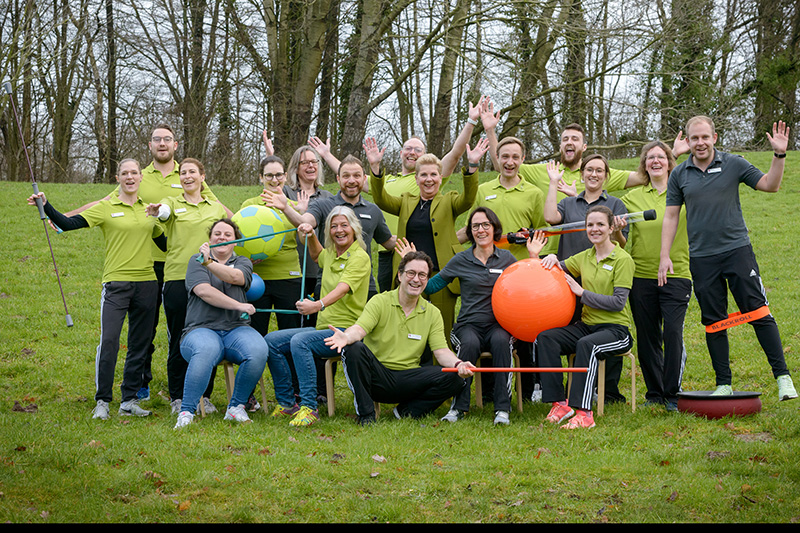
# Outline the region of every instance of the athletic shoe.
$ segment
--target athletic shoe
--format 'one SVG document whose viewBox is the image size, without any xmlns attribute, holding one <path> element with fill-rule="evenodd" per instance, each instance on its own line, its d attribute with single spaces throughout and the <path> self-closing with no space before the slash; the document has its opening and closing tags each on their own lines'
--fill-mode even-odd
<svg viewBox="0 0 800 533">
<path fill-rule="evenodd" d="M 582 428 L 589 429 L 595 427 L 595 424 L 592 411 L 587 411 L 579 410 L 579 412 L 566 423 L 560 427 L 563 429 L 573 429 Z"/>
<path fill-rule="evenodd" d="M 729 396 L 733 394 L 732 385 L 719 385 L 711 395 L 712 396 Z"/>
<path fill-rule="evenodd" d="M 98 400 L 96 406 L 92 412 L 92 418 L 95 419 L 107 420 L 110 418 L 109 407 L 109 403 L 102 400 Z"/>
<path fill-rule="evenodd" d="M 797 398 L 798 394 L 793 384 L 791 376 L 787 374 L 788 375 L 782 375 L 777 378 L 778 387 L 779 389 L 778 396 L 779 394 L 779 400 L 782 401 Z"/>
<path fill-rule="evenodd" d="M 251 394 L 249 398 L 248 399 L 246 407 L 247 411 L 252 412 L 256 412 L 260 410 L 261 408 L 260 403 L 256 400 L 255 396 Z"/>
<path fill-rule="evenodd" d="M 299 405 L 295 404 L 294 406 L 290 407 L 285 407 L 278 404 L 271 414 L 271 417 L 275 417 L 292 416 L 296 414 L 300 409 Z"/>
<path fill-rule="evenodd" d="M 458 421 L 462 419 L 466 416 L 466 412 L 454 409 L 450 409 L 445 416 L 440 419 L 443 421 L 447 421 L 453 423 Z"/>
<path fill-rule="evenodd" d="M 674 401 L 666 400 L 664 403 L 667 412 L 677 412 L 678 410 L 678 403 Z"/>
<path fill-rule="evenodd" d="M 247 414 L 245 407 L 243 404 L 236 406 L 229 406 L 226 411 L 224 418 L 224 420 L 234 420 L 242 423 L 251 421 Z"/>
<path fill-rule="evenodd" d="M 128 416 L 133 416 L 144 417 L 149 416 L 151 412 L 141 408 L 138 404 L 138 400 L 129 400 L 121 404 L 118 413 L 119 415 Z"/>
<path fill-rule="evenodd" d="M 376 421 L 375 415 L 374 413 L 370 415 L 360 416 L 358 416 L 357 421 L 358 424 L 362 426 L 367 426 L 375 423 Z"/>
<path fill-rule="evenodd" d="M 149 401 L 150 399 L 150 393 L 149 386 L 147 386 L 140 388 L 140 389 L 137 393 L 137 399 L 140 401 Z"/>
<path fill-rule="evenodd" d="M 541 387 L 538 383 L 534 385 L 534 388 L 531 397 L 531 402 L 534 403 L 541 403 L 542 401 L 542 392 Z"/>
<path fill-rule="evenodd" d="M 505 411 L 497 411 L 495 415 L 494 421 L 494 425 L 509 425 L 510 423 L 509 417 L 509 413 Z"/>
<path fill-rule="evenodd" d="M 306 406 L 302 406 L 298 411 L 294 417 L 289 423 L 290 425 L 295 426 L 306 426 L 310 425 L 319 420 L 319 415 L 317 410 L 313 410 Z"/>
<path fill-rule="evenodd" d="M 177 399 L 170 402 L 171 410 L 171 414 L 175 415 L 176 414 L 180 414 L 182 405 L 182 401 L 181 399 Z"/>
<path fill-rule="evenodd" d="M 174 429 L 178 429 L 189 425 L 193 422 L 194 414 L 187 411 L 181 411 L 178 416 L 176 426 L 175 424 Z"/>
<path fill-rule="evenodd" d="M 208 397 L 202 397 L 200 401 L 201 402 L 203 403 L 203 407 L 205 414 L 209 414 L 212 413 L 217 412 L 217 410 Z M 198 401 L 198 406 L 196 406 L 199 410 L 199 403 Z"/>
<path fill-rule="evenodd" d="M 555 424 L 562 422 L 570 417 L 576 412 L 565 403 L 567 402 L 554 402 L 550 411 L 545 420 L 550 423 Z"/>
</svg>

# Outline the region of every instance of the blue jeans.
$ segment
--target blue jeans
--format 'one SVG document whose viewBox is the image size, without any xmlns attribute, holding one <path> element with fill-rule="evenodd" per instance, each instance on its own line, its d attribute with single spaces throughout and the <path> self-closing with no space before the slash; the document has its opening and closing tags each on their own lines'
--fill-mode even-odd
<svg viewBox="0 0 800 533">
<path fill-rule="evenodd" d="M 286 357 L 290 354 L 297 375 L 300 392 L 300 405 L 317 410 L 317 376 L 314 356 L 322 358 L 338 356 L 337 352 L 326 345 L 324 341 L 334 333 L 328 329 L 317 329 L 309 327 L 273 331 L 264 337 L 269 349 L 268 365 L 272 375 L 275 391 L 276 399 L 281 406 L 288 407 L 295 405 L 294 393 L 291 380 L 291 371 Z"/>
<path fill-rule="evenodd" d="M 188 363 L 185 378 L 182 405 L 182 410 L 194 413 L 197 405 L 209 382 L 213 369 L 224 360 L 228 361 L 239 366 L 235 379 L 234 388 L 229 407 L 246 404 L 250 394 L 255 388 L 266 366 L 268 351 L 264 338 L 254 329 L 248 326 L 241 326 L 231 330 L 213 330 L 205 328 L 197 328 L 190 331 L 183 338 L 180 345 L 181 354 Z"/>
</svg>

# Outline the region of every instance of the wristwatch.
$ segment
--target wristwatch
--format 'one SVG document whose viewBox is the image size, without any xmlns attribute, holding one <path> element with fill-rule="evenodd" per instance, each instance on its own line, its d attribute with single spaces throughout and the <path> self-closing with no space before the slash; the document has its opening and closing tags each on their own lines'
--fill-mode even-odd
<svg viewBox="0 0 800 533">
<path fill-rule="evenodd" d="M 785 153 L 779 154 L 774 152 L 774 157 L 777 158 L 785 158 L 787 154 Z"/>
</svg>

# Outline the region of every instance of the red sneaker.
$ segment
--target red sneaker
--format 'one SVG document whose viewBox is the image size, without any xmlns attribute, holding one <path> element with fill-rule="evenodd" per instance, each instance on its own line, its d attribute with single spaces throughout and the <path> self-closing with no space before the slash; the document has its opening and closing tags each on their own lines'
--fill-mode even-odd
<svg viewBox="0 0 800 533">
<path fill-rule="evenodd" d="M 560 427 L 563 429 L 573 429 L 582 428 L 589 429 L 595 427 L 595 424 L 592 411 L 587 411 L 579 410 L 577 414 L 565 424 Z"/>
<path fill-rule="evenodd" d="M 550 411 L 545 420 L 550 423 L 556 424 L 562 422 L 570 417 L 574 414 L 574 410 L 567 405 L 566 402 L 554 402 Z"/>
</svg>

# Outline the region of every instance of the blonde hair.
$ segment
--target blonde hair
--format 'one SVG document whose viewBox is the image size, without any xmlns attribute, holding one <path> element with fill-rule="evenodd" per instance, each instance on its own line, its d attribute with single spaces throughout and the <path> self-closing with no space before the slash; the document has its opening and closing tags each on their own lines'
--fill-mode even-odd
<svg viewBox="0 0 800 533">
<path fill-rule="evenodd" d="M 421 166 L 428 165 L 436 165 L 440 174 L 442 173 L 442 164 L 439 158 L 435 154 L 426 153 L 420 157 L 416 160 L 415 171 L 418 173 Z"/>
</svg>

